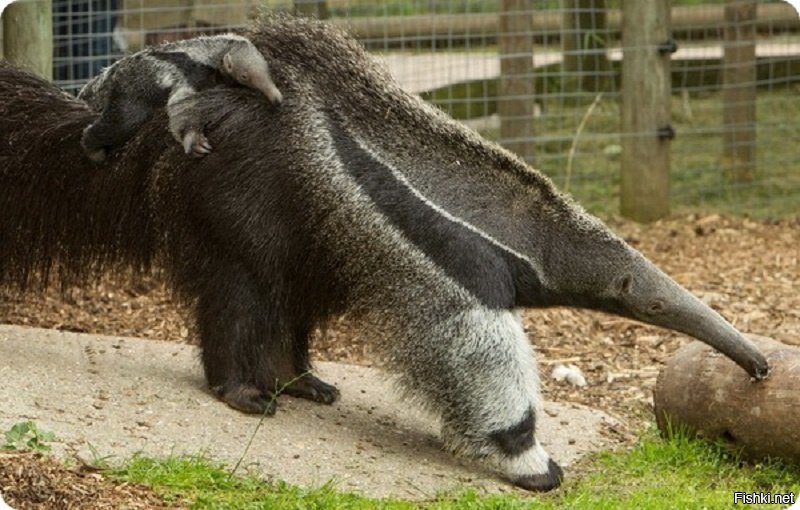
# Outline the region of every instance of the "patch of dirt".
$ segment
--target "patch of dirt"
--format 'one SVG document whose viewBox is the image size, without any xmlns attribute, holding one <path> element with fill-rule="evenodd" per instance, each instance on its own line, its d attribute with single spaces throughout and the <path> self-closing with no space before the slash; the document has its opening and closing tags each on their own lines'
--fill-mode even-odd
<svg viewBox="0 0 800 510">
<path fill-rule="evenodd" d="M 59 462 L 44 456 L 32 452 L 16 453 L 0 453 L 0 494 L 8 505 L 17 510 L 86 510 L 155 509 L 178 508 L 167 504 L 147 488 L 139 485 L 115 482 L 90 469 L 84 468 L 68 468 Z"/>
<path fill-rule="evenodd" d="M 741 331 L 764 335 L 786 343 L 800 345 L 800 233 L 800 219 L 764 223 L 715 215 L 679 217 L 645 226 L 618 220 L 609 222 L 612 228 L 669 274 L 734 323 Z M 690 340 L 683 335 L 608 315 L 581 310 L 553 309 L 525 311 L 524 324 L 539 353 L 545 397 L 552 400 L 577 402 L 601 409 L 622 419 L 616 438 L 622 444 L 634 441 L 643 426 L 652 420 L 652 393 L 658 372 L 670 354 Z M 66 296 L 53 289 L 35 297 L 0 290 L 0 322 L 99 334 L 144 337 L 168 341 L 191 341 L 195 335 L 185 320 L 187 313 L 176 305 L 165 286 L 153 278 L 137 279 L 108 275 L 90 289 L 74 289 Z M 376 359 L 345 319 L 335 320 L 324 332 L 319 332 L 312 351 L 315 359 L 371 365 Z M 582 370 L 589 385 L 580 389 L 551 379 L 552 370 L 557 363 L 572 363 Z M 45 468 L 34 467 L 36 460 L 26 460 L 17 477 L 24 481 L 20 487 L 50 487 Z M 12 496 L 5 487 L 10 468 L 0 456 L 0 486 L 9 500 Z M 113 508 L 82 506 L 78 498 L 73 505 L 60 508 Z M 58 487 L 42 492 L 60 498 Z M 72 474 L 86 484 L 88 475 Z"/>
</svg>

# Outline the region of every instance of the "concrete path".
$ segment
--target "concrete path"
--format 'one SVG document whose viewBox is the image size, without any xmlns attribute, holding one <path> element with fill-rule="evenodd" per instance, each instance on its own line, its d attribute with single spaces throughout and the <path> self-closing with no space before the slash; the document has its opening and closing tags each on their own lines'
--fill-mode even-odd
<svg viewBox="0 0 800 510">
<path fill-rule="evenodd" d="M 197 348 L 188 345 L 127 338 L 105 337 L 12 326 L 0 326 L 0 433 L 19 421 L 30 420 L 58 435 L 53 451 L 59 455 L 78 453 L 83 459 L 91 459 L 90 444 L 100 456 L 112 455 L 121 460 L 138 451 L 153 456 L 201 453 L 232 466 L 237 462 L 260 419 L 234 411 L 213 398 L 205 388 Z M 324 379 L 339 386 L 343 398 L 332 407 L 282 396 L 277 415 L 264 421 L 241 465 L 265 476 L 304 486 L 316 486 L 333 479 L 337 487 L 374 496 L 394 496 L 404 498 L 428 498 L 440 491 L 468 486 L 491 492 L 513 490 L 508 484 L 476 466 L 458 462 L 442 451 L 434 421 L 417 413 L 393 391 L 386 375 L 378 370 L 333 363 L 320 363 L 318 369 Z M 602 413 L 580 406 L 549 403 L 538 426 L 547 450 L 566 467 L 589 451 L 600 449 L 606 444 L 599 431 L 614 421 Z"/>
</svg>

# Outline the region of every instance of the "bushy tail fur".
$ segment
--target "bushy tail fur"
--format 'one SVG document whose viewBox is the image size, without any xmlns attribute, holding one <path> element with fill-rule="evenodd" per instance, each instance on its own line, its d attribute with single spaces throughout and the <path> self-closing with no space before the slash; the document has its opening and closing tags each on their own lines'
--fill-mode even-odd
<svg viewBox="0 0 800 510">
<path fill-rule="evenodd" d="M 24 288 L 57 280 L 63 286 L 81 283 L 113 264 L 122 263 L 141 270 L 149 268 L 156 252 L 158 241 L 149 193 L 154 154 L 158 152 L 133 145 L 124 150 L 138 150 L 142 157 L 120 159 L 117 165 L 113 160 L 98 166 L 84 156 L 80 143 L 81 132 L 97 116 L 87 106 L 44 80 L 0 61 L 0 285 L 11 285 Z"/>
</svg>

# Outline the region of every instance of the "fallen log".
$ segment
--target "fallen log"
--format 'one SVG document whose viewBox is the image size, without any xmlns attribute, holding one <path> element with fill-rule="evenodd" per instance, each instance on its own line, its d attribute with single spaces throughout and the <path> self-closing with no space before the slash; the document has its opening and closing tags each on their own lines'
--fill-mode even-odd
<svg viewBox="0 0 800 510">
<path fill-rule="evenodd" d="M 663 433 L 685 428 L 691 435 L 712 439 L 724 438 L 741 451 L 746 458 L 755 460 L 773 456 L 800 463 L 800 348 L 783 344 L 767 337 L 748 335 L 767 357 L 771 370 L 769 377 L 756 383 L 733 362 L 700 342 L 692 342 L 678 351 L 660 372 L 654 393 L 655 412 L 658 426 Z"/>
</svg>

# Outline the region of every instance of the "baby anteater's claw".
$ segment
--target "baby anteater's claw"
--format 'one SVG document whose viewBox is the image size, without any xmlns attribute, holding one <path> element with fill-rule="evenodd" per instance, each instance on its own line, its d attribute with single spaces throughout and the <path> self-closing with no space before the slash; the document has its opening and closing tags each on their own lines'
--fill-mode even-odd
<svg viewBox="0 0 800 510">
<path fill-rule="evenodd" d="M 212 152 L 213 148 L 207 138 L 201 133 L 197 131 L 190 131 L 185 134 L 183 141 L 183 146 L 186 154 L 195 157 L 202 157 Z"/>
<path fill-rule="evenodd" d="M 194 147 L 194 151 L 195 153 L 206 154 L 210 153 L 212 151 L 212 147 L 208 141 L 204 141 L 204 142 L 199 143 Z"/>
</svg>

